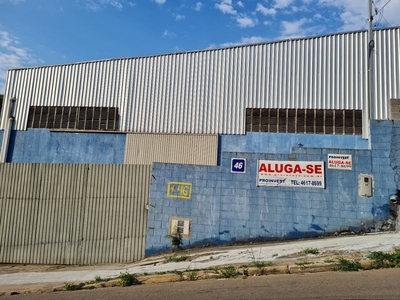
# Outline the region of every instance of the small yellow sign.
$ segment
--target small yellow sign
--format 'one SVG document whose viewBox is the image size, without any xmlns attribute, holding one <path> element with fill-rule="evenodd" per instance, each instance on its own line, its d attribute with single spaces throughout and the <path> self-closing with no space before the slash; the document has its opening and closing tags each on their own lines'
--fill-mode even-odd
<svg viewBox="0 0 400 300">
<path fill-rule="evenodd" d="M 191 198 L 192 190 L 192 185 L 191 183 L 183 182 L 169 182 L 168 185 L 167 197 L 172 198 L 178 198 L 189 199 Z"/>
</svg>

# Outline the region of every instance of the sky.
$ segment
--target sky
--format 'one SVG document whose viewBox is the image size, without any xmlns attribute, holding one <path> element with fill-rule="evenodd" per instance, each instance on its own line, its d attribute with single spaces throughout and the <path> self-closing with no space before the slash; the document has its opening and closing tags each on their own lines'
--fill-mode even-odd
<svg viewBox="0 0 400 300">
<path fill-rule="evenodd" d="M 172 0 L 0 0 L 0 94 L 4 93 L 7 70 L 13 68 L 53 65 L 114 58 L 134 57 L 227 47 L 244 44 L 270 42 L 285 39 L 315 36 L 348 31 L 363 30 L 368 28 L 368 0 Z M 373 4 L 374 17 L 373 28 L 400 26 L 400 0 L 375 0 Z"/>
</svg>

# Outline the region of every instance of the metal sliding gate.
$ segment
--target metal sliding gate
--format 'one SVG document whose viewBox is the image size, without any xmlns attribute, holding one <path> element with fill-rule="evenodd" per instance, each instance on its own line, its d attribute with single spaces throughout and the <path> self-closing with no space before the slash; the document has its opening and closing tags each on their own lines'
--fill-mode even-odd
<svg viewBox="0 0 400 300">
<path fill-rule="evenodd" d="M 144 258 L 147 226 L 147 214 L 146 205 L 148 201 L 151 176 L 151 165 L 100 165 L 78 164 L 0 164 L 0 263 L 65 264 L 88 264 L 132 262 Z"/>
</svg>

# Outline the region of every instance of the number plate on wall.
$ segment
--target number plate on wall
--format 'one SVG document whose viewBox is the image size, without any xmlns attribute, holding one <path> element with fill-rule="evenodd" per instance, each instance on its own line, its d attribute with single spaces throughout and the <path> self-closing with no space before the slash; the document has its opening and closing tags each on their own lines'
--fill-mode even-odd
<svg viewBox="0 0 400 300">
<path fill-rule="evenodd" d="M 231 161 L 231 172 L 234 173 L 245 173 L 246 171 L 246 159 L 242 158 L 232 158 Z"/>
</svg>

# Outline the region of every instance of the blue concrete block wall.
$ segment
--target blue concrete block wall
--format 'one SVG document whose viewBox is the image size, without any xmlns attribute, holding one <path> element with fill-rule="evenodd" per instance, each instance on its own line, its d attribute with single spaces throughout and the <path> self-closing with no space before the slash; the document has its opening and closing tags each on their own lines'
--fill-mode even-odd
<svg viewBox="0 0 400 300">
<path fill-rule="evenodd" d="M 46 129 L 29 129 L 26 131 L 12 131 L 10 141 L 10 146 L 6 162 L 21 163 L 82 163 L 105 164 L 123 164 L 124 158 L 126 135 L 118 133 L 84 133 L 62 132 L 52 132 Z"/>
<path fill-rule="evenodd" d="M 311 148 L 309 147 L 324 149 L 324 148 L 355 149 L 363 149 L 365 150 L 369 148 L 368 140 L 362 139 L 361 135 L 323 135 L 323 136 L 315 134 L 298 134 L 288 133 L 284 134 L 278 133 L 271 133 L 247 132 L 246 135 L 236 136 L 238 135 L 222 135 L 220 138 L 220 153 L 227 152 L 265 153 L 273 153 L 290 154 L 290 147 L 298 146 L 300 143 L 304 147 Z"/>
<path fill-rule="evenodd" d="M 304 147 L 298 147 L 300 136 L 281 134 L 272 147 L 268 142 L 252 143 L 256 135 L 237 136 L 221 137 L 221 149 L 250 149 L 250 152 L 225 151 L 221 153 L 219 166 L 211 167 L 159 164 L 153 164 L 153 180 L 151 185 L 150 202 L 154 207 L 149 210 L 149 220 L 157 220 L 149 224 L 146 251 L 147 255 L 164 251 L 171 247 L 171 241 L 167 237 L 170 217 L 191 218 L 191 236 L 183 241 L 183 246 L 197 246 L 212 243 L 222 244 L 240 241 L 259 240 L 270 240 L 319 236 L 340 231 L 366 231 L 389 230 L 393 224 L 389 204 L 389 196 L 397 192 L 397 147 L 400 143 L 400 126 L 390 121 L 371 121 L 371 149 L 364 149 L 368 144 L 367 140 L 352 145 L 353 149 L 340 144 L 344 148 L 330 147 Z M 325 161 L 325 189 L 311 188 L 256 186 L 257 163 L 260 160 Z M 168 182 L 186 182 L 192 184 L 193 192 L 190 199 L 176 199 L 167 197 Z M 342 170 L 328 169 L 326 163 L 328 154 L 352 154 L 353 170 Z M 358 174 L 368 174 L 374 177 L 373 197 L 359 197 L 358 192 Z M 230 172 L 231 158 L 246 158 L 247 169 L 245 174 L 235 174 Z M 331 136 L 319 135 L 311 135 L 313 140 L 325 145 L 332 143 Z M 267 141 L 272 134 L 256 134 L 263 141 Z"/>
</svg>

